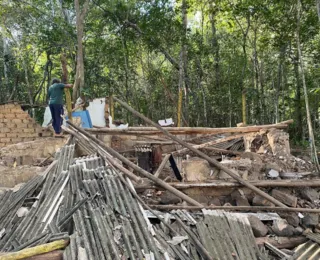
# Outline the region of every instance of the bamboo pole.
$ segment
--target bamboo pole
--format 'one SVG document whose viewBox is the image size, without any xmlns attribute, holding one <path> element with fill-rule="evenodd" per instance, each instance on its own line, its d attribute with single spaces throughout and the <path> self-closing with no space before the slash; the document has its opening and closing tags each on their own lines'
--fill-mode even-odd
<svg viewBox="0 0 320 260">
<path fill-rule="evenodd" d="M 256 126 L 238 127 L 218 128 L 193 127 L 166 127 L 165 129 L 171 133 L 175 135 L 198 134 L 213 134 L 236 133 L 242 133 L 257 132 L 264 129 L 268 129 L 273 128 L 282 129 L 287 128 L 289 124 L 293 122 L 293 120 L 289 120 L 287 121 L 281 122 L 277 124 L 273 124 Z M 130 127 L 126 129 L 111 129 L 109 128 L 87 129 L 88 132 L 96 134 L 132 135 L 157 135 L 164 134 L 155 127 Z"/>
<path fill-rule="evenodd" d="M 267 188 L 272 187 L 320 187 L 320 180 L 311 180 L 307 181 L 293 180 L 261 180 L 257 181 L 247 181 L 257 187 L 263 187 Z M 170 185 L 180 190 L 192 188 L 215 188 L 219 189 L 224 188 L 234 188 L 243 187 L 243 185 L 238 182 L 230 180 L 231 181 L 224 181 L 216 180 L 218 181 L 213 181 L 202 183 L 190 183 L 186 182 L 182 183 L 178 182 L 167 183 Z M 143 189 L 153 189 L 158 187 L 149 185 L 144 186 L 137 185 L 136 188 Z"/>
<path fill-rule="evenodd" d="M 146 171 L 141 168 L 111 148 L 107 146 L 101 141 L 88 133 L 84 130 L 76 126 L 73 123 L 69 122 L 67 123 L 72 126 L 72 128 L 76 130 L 86 137 L 91 140 L 97 144 L 108 153 L 112 156 L 118 159 L 130 167 L 138 172 L 145 177 L 151 180 L 161 187 L 167 190 L 178 197 L 193 205 L 202 207 L 203 205 L 191 198 L 185 194 L 169 185 L 165 182 Z"/>
<path fill-rule="evenodd" d="M 207 206 L 203 207 L 193 206 L 171 205 L 149 205 L 151 208 L 159 210 L 183 210 L 198 211 L 202 209 L 215 210 L 239 211 L 260 212 L 258 211 L 277 212 L 296 212 L 313 213 L 320 214 L 320 209 L 300 208 L 281 207 L 261 206 Z"/>
<path fill-rule="evenodd" d="M 68 244 L 69 242 L 65 240 L 60 240 L 49 243 L 41 245 L 34 247 L 21 250 L 21 251 L 9 253 L 4 255 L 0 256 L 0 260 L 16 260 L 25 259 L 25 258 L 34 256 L 54 251 L 55 250 L 61 249 L 65 248 Z"/>
<path fill-rule="evenodd" d="M 221 164 L 216 160 L 212 158 L 211 158 L 202 152 L 196 149 L 192 146 L 171 134 L 166 130 L 138 112 L 132 108 L 126 103 L 120 100 L 116 97 L 114 97 L 114 100 L 121 104 L 123 106 L 129 111 L 142 119 L 147 123 L 157 128 L 173 140 L 177 142 L 183 146 L 189 149 L 193 152 L 195 153 L 202 158 L 206 160 L 211 164 L 223 171 L 236 180 L 256 193 L 278 206 L 283 207 L 288 207 L 271 196 L 256 187 L 248 182 L 244 180 L 229 169 Z"/>
</svg>

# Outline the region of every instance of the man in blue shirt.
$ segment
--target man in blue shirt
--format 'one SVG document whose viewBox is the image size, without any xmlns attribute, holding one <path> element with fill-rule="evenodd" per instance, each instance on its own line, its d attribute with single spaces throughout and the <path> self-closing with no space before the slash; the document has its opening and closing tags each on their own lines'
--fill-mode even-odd
<svg viewBox="0 0 320 260">
<path fill-rule="evenodd" d="M 59 79 L 52 79 L 52 84 L 49 88 L 48 92 L 49 98 L 49 107 L 51 112 L 52 118 L 52 125 L 54 129 L 55 133 L 55 137 L 60 137 L 62 136 L 61 132 L 61 128 L 63 121 L 62 117 L 60 117 L 64 114 L 63 107 L 63 98 L 64 88 L 71 88 L 74 86 L 71 84 L 65 84 L 61 83 Z"/>
</svg>

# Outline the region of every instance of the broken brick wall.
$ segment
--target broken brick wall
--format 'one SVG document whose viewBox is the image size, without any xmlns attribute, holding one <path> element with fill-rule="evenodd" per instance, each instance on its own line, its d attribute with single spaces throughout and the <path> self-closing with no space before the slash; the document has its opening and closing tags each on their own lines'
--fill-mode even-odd
<svg viewBox="0 0 320 260">
<path fill-rule="evenodd" d="M 41 126 L 36 123 L 34 119 L 31 118 L 27 112 L 23 111 L 19 104 L 4 104 L 0 106 L 0 148 L 11 144 L 15 144 L 21 142 L 33 141 L 34 140 L 41 137 L 46 137 L 53 136 L 51 132 L 42 128 Z"/>
</svg>

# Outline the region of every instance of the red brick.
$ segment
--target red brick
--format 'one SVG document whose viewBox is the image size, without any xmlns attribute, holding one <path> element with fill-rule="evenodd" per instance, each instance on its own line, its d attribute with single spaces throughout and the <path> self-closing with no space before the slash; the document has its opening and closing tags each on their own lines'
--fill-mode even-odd
<svg viewBox="0 0 320 260">
<path fill-rule="evenodd" d="M 4 118 L 8 119 L 12 119 L 16 118 L 16 115 L 14 114 L 8 113 L 4 115 Z"/>
<path fill-rule="evenodd" d="M 32 128 L 27 128 L 23 130 L 25 133 L 33 133 L 36 131 Z"/>
<path fill-rule="evenodd" d="M 15 108 L 16 105 L 14 104 L 6 104 L 4 105 L 5 109 L 10 109 Z"/>
<path fill-rule="evenodd" d="M 16 114 L 16 118 L 21 119 L 25 119 L 29 118 L 29 115 L 25 113 L 21 113 L 23 114 Z"/>
<path fill-rule="evenodd" d="M 19 119 L 15 118 L 17 119 L 12 119 L 12 123 L 17 123 L 15 124 L 22 123 L 22 121 L 23 120 Z"/>
<path fill-rule="evenodd" d="M 0 133 L 0 138 L 5 138 L 6 137 L 6 133 Z"/>
<path fill-rule="evenodd" d="M 23 138 L 13 138 L 10 140 L 14 143 L 18 143 L 23 141 Z"/>
<path fill-rule="evenodd" d="M 21 133 L 22 132 L 23 134 L 23 129 L 15 127 L 16 128 L 11 128 L 11 132 L 14 133 Z"/>
<path fill-rule="evenodd" d="M 6 137 L 10 138 L 14 138 L 18 137 L 17 133 L 14 133 L 10 132 L 12 133 L 8 133 L 7 132 Z"/>
<path fill-rule="evenodd" d="M 17 123 L 16 126 L 17 124 L 17 128 L 22 129 L 26 129 L 28 125 L 25 123 Z"/>
<path fill-rule="evenodd" d="M 9 138 L 1 138 L 0 141 L 2 143 L 8 143 L 12 140 Z"/>
<path fill-rule="evenodd" d="M 3 133 L 9 133 L 10 131 L 10 129 L 6 127 L 2 127 L 4 128 L 0 128 L 0 132 Z"/>
<path fill-rule="evenodd" d="M 17 125 L 13 123 L 6 123 L 6 127 L 12 129 L 18 128 L 17 127 Z M 0 125 L 1 125 L 1 124 L 0 123 Z"/>
</svg>

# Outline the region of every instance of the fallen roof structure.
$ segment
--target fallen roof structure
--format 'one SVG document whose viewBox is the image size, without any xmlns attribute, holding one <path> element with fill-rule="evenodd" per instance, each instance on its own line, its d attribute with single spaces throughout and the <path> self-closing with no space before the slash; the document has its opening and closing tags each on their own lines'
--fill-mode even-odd
<svg viewBox="0 0 320 260">
<path fill-rule="evenodd" d="M 123 155 L 86 131 L 70 122 L 64 130 L 71 135 L 66 145 L 56 153 L 54 160 L 46 171 L 14 189 L 4 190 L 0 195 L 0 259 L 24 259 L 31 256 L 45 257 L 48 252 L 54 259 L 136 259 L 284 259 L 308 259 L 307 256 L 317 259 L 320 227 L 318 223 L 320 210 L 315 206 L 319 197 L 317 190 L 303 189 L 302 201 L 296 193 L 281 189 L 279 187 L 319 187 L 319 180 L 302 180 L 302 178 L 312 176 L 308 166 L 304 165 L 306 172 L 284 172 L 268 171 L 266 180 L 251 180 L 228 167 L 230 160 L 219 162 L 201 151 L 254 157 L 253 162 L 261 160 L 259 156 L 239 149 L 248 146 L 243 134 L 221 136 L 211 135 L 193 138 L 194 140 L 186 142 L 174 136 L 182 133 L 180 129 L 165 130 L 157 125 L 153 128 L 139 129 L 139 132 L 161 132 L 172 139 L 171 143 L 178 143 L 183 146 L 164 155 L 164 159 L 154 175 L 143 169 Z M 169 158 L 182 156 L 186 153 L 198 155 L 223 172 L 228 173 L 229 180 L 208 180 L 201 182 L 165 182 L 159 176 Z M 228 195 L 235 204 L 213 205 L 209 206 L 189 195 L 188 189 L 197 189 L 211 191 L 231 189 L 232 193 Z M 153 189 L 161 194 L 163 190 L 180 199 L 178 204 L 155 205 L 137 194 L 138 189 Z M 272 125 L 237 131 L 229 128 L 228 133 L 243 133 L 259 131 L 269 135 L 269 128 L 277 126 Z M 153 123 L 135 111 L 122 101 L 116 100 L 152 125 Z M 245 187 L 255 196 L 249 200 L 245 193 Z M 86 156 L 77 156 L 77 147 L 86 152 Z M 289 163 L 304 164 L 303 161 L 289 159 Z M 206 129 L 200 131 L 215 133 L 222 130 Z M 275 145 L 272 149 L 276 153 L 283 148 Z M 241 168 L 246 168 L 240 160 L 237 164 Z M 168 144 L 168 139 L 156 142 Z M 289 122 L 284 122 L 278 127 L 282 128 Z M 281 134 L 275 138 L 286 140 Z M 285 180 L 293 177 L 301 180 Z M 189 129 L 193 134 L 199 130 Z M 265 137 L 261 134 L 259 142 Z M 280 251 L 283 249 L 293 249 L 289 251 Z M 254 136 L 252 143 L 257 140 Z"/>
</svg>

